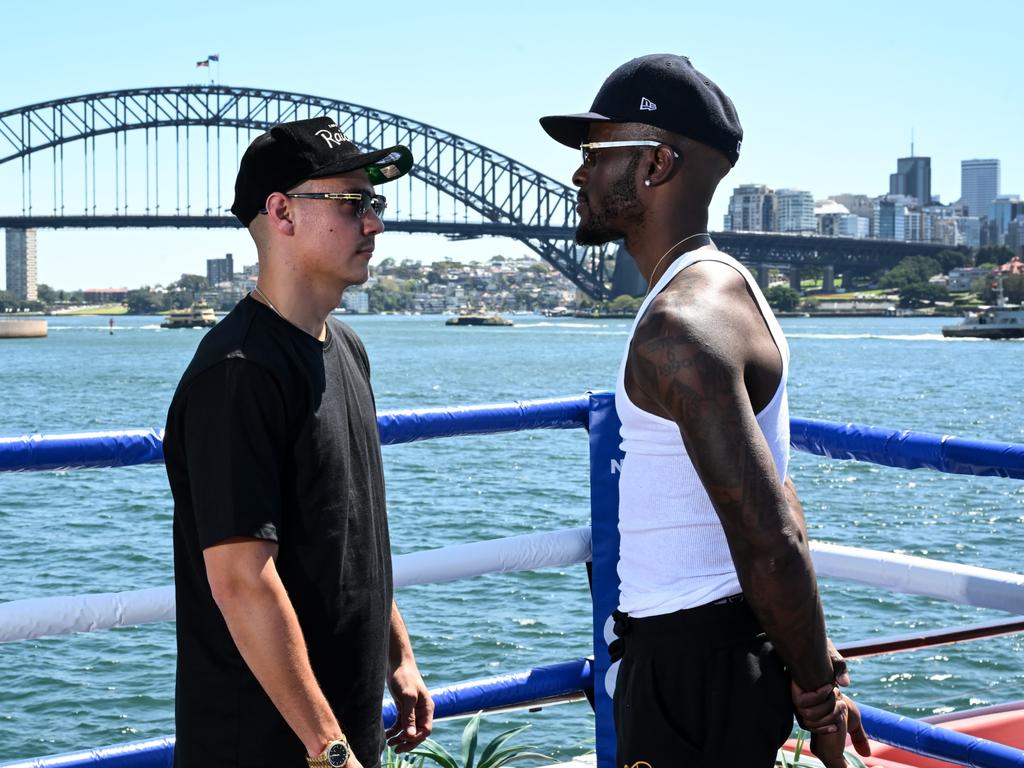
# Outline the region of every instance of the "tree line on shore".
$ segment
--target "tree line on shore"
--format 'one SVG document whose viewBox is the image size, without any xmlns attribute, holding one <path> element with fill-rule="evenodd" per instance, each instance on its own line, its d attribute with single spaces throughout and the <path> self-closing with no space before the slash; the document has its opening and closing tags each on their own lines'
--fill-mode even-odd
<svg viewBox="0 0 1024 768">
<path fill-rule="evenodd" d="M 953 294 L 943 285 L 930 282 L 931 278 L 959 267 L 977 267 L 995 269 L 1013 259 L 1014 251 L 1004 246 L 985 246 L 974 252 L 950 249 L 931 256 L 907 256 L 890 270 L 844 277 L 844 291 L 870 290 L 899 295 L 899 305 L 904 308 L 919 308 L 940 302 L 961 303 L 966 302 L 995 303 L 996 290 L 992 280 L 980 279 L 972 289 L 972 296 Z M 202 293 L 211 289 L 204 276 L 183 274 L 180 279 L 166 286 L 144 287 L 128 291 L 124 304 L 129 314 L 156 314 L 187 307 Z M 374 312 L 402 311 L 408 309 L 413 294 L 420 289 L 422 276 L 398 272 L 379 278 L 369 290 L 370 309 Z M 0 291 L 0 313 L 43 311 L 86 304 L 84 291 L 63 291 L 40 283 L 36 302 L 18 299 L 10 292 Z M 765 293 L 770 305 L 778 311 L 793 311 L 813 300 L 815 291 L 820 293 L 820 269 L 802 267 L 802 272 L 816 288 L 799 291 L 784 285 L 774 285 Z M 581 300 L 576 308 L 579 312 L 616 316 L 631 316 L 638 310 L 643 297 L 621 296 L 606 301 Z M 1012 274 L 1003 279 L 1004 296 L 1011 303 L 1024 303 L 1024 275 Z M 547 305 L 526 287 L 512 288 L 517 307 L 532 309 L 548 309 Z M 435 270 L 425 276 L 428 282 L 441 279 Z M 231 300 L 225 299 L 226 305 L 216 309 L 230 309 Z M 550 271 L 541 265 L 537 273 Z"/>
<path fill-rule="evenodd" d="M 997 290 L 992 280 L 983 278 L 977 280 L 967 295 L 950 292 L 945 285 L 930 280 L 937 275 L 945 275 L 955 268 L 976 267 L 992 271 L 1014 258 L 1014 251 L 1004 246 L 984 246 L 973 252 L 949 249 L 932 256 L 913 255 L 904 258 L 892 269 L 872 274 L 854 276 L 848 281 L 844 280 L 844 291 L 872 290 L 889 295 L 898 295 L 900 308 L 917 309 L 943 302 L 952 304 L 971 303 L 991 304 L 995 302 Z M 789 286 L 775 284 L 765 294 L 772 308 L 781 311 L 793 311 L 814 301 L 813 291 L 798 291 Z M 1002 282 L 1006 300 L 1012 303 L 1024 303 L 1024 275 L 1007 275 Z M 811 278 L 818 277 L 814 290 L 820 292 L 820 274 Z M 807 268 L 802 268 L 802 273 L 810 272 Z"/>
</svg>

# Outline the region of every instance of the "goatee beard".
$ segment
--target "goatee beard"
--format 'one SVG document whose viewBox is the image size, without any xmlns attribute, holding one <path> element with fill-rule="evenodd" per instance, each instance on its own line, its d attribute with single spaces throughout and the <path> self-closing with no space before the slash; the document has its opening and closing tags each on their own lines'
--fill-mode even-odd
<svg viewBox="0 0 1024 768">
<path fill-rule="evenodd" d="M 610 228 L 592 224 L 584 224 L 580 223 L 577 227 L 575 234 L 575 241 L 578 245 L 585 246 L 598 246 L 623 238 L 622 234 L 614 231 Z"/>
<path fill-rule="evenodd" d="M 638 197 L 635 185 L 635 179 L 640 160 L 638 155 L 632 158 L 624 172 L 610 187 L 603 200 L 597 201 L 601 208 L 596 211 L 587 195 L 587 205 L 590 215 L 590 221 L 581 220 L 577 226 L 575 237 L 576 243 L 583 246 L 596 246 L 624 238 L 623 224 L 642 225 L 646 212 Z"/>
</svg>

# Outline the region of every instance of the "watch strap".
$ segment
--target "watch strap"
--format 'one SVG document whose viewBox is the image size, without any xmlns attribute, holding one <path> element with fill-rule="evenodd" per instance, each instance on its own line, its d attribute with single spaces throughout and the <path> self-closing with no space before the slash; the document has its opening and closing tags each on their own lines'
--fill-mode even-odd
<svg viewBox="0 0 1024 768">
<path fill-rule="evenodd" d="M 334 746 L 339 743 L 344 745 L 346 756 L 344 762 L 339 765 L 343 766 L 348 763 L 348 760 L 351 755 L 351 747 L 344 735 L 339 738 L 328 742 L 321 753 L 313 757 L 306 756 L 308 768 L 338 768 L 330 760 L 329 754 Z"/>
</svg>

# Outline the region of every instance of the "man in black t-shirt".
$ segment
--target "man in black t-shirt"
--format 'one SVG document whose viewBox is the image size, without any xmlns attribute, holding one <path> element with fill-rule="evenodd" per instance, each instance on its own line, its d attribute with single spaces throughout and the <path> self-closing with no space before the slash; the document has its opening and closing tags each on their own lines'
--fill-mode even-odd
<svg viewBox="0 0 1024 768">
<path fill-rule="evenodd" d="M 411 750 L 431 732 L 433 705 L 414 659 L 406 630 L 394 601 L 382 463 L 368 359 L 356 333 L 330 316 L 346 287 L 365 282 L 385 203 L 372 186 L 403 176 L 412 166 L 411 152 L 403 146 L 362 153 L 328 117 L 277 125 L 252 143 L 241 160 L 232 210 L 256 241 L 261 272 L 255 290 L 205 336 L 179 384 L 168 414 L 163 450 L 174 503 L 174 553 L 177 606 L 176 768 L 223 766 L 282 768 L 318 767 L 376 768 L 383 745 L 380 703 L 387 683 L 400 714 L 386 736 L 399 752 Z"/>
</svg>

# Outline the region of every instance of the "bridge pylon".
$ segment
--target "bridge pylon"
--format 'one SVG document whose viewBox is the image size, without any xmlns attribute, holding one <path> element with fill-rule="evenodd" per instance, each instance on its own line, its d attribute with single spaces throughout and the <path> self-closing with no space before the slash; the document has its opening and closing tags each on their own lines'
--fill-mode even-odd
<svg viewBox="0 0 1024 768">
<path fill-rule="evenodd" d="M 7 228 L 5 241 L 6 271 L 6 290 L 20 301 L 34 301 L 38 300 L 37 281 L 37 250 L 35 229 L 15 228 Z"/>
<path fill-rule="evenodd" d="M 634 259 L 622 241 L 618 241 L 615 253 L 615 265 L 612 278 L 611 298 L 626 295 L 637 297 L 642 296 L 646 293 L 647 287 L 646 283 L 636 264 Z"/>
</svg>

